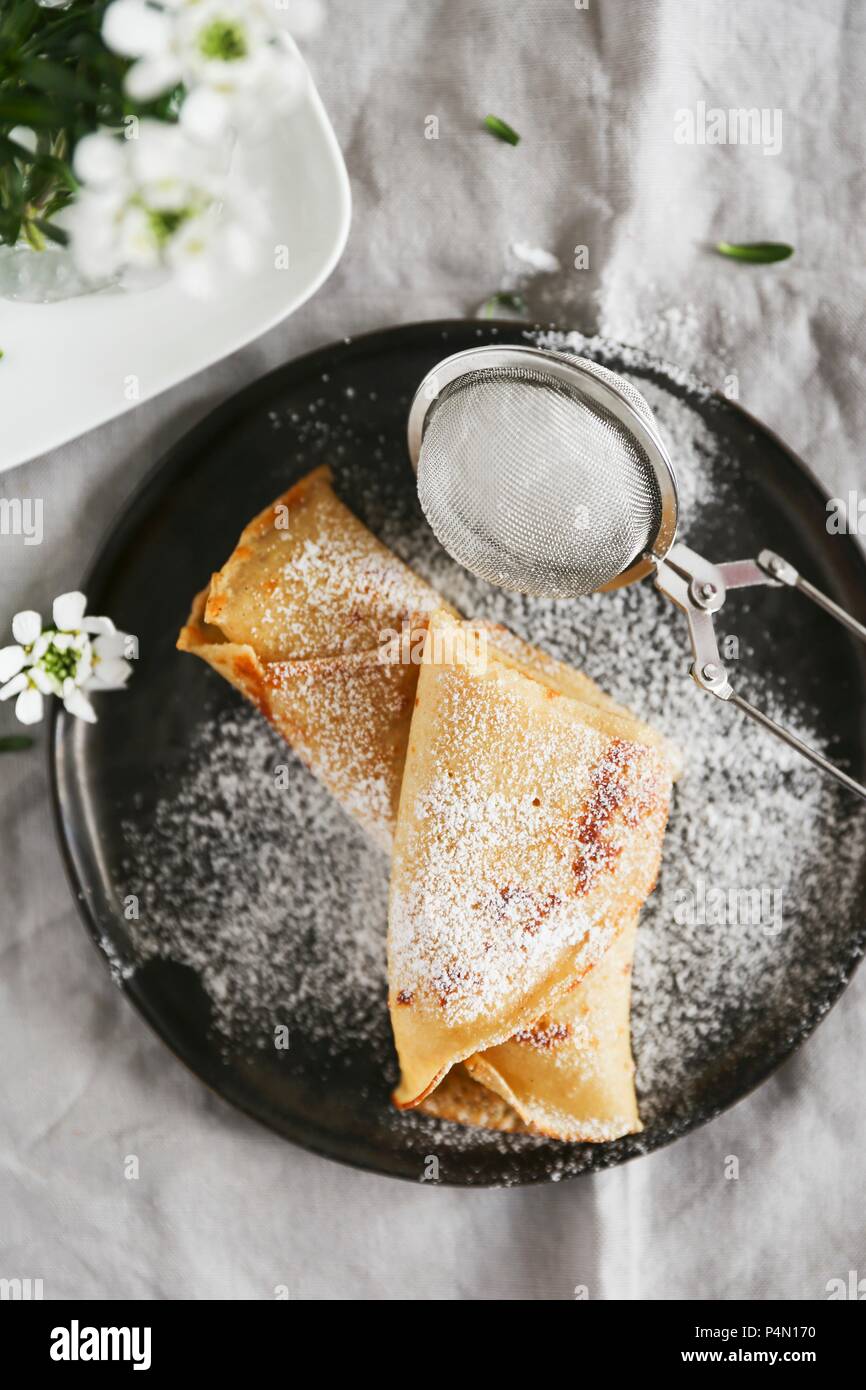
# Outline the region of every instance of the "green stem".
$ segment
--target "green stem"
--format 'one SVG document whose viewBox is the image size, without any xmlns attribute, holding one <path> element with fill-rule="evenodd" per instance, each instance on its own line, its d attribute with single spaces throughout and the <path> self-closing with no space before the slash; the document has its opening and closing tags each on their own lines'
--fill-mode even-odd
<svg viewBox="0 0 866 1390">
<path fill-rule="evenodd" d="M 0 753 L 26 750 L 33 746 L 33 739 L 25 735 L 11 735 L 0 737 Z"/>
<path fill-rule="evenodd" d="M 46 239 L 42 233 L 31 219 L 32 209 L 28 210 L 30 215 L 26 215 L 22 223 L 22 229 L 25 237 L 30 246 L 34 251 L 41 252 L 45 250 L 46 244 Z"/>
</svg>

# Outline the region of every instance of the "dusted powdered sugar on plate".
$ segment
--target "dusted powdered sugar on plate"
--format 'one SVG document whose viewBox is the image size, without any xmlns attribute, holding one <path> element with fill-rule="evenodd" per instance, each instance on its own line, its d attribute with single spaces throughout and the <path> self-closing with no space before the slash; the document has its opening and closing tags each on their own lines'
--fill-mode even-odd
<svg viewBox="0 0 866 1390">
<path fill-rule="evenodd" d="M 708 1065 L 723 1069 L 745 1038 L 776 1049 L 780 1032 L 794 1039 L 818 988 L 833 993 L 842 943 L 850 937 L 850 909 L 858 898 L 866 829 L 860 805 L 776 740 L 694 686 L 687 673 L 690 659 L 685 621 L 648 583 L 573 602 L 535 600 L 491 589 L 453 565 L 417 516 L 401 444 L 381 444 L 359 463 L 357 427 L 336 417 L 294 432 L 299 468 L 327 460 L 335 469 L 336 488 L 380 537 L 463 613 L 504 624 L 594 678 L 609 694 L 667 735 L 683 753 L 684 773 L 675 787 L 659 885 L 641 915 L 635 963 L 632 1022 L 641 1111 L 649 1144 L 653 1124 L 675 1125 L 688 1116 L 705 1088 Z M 388 863 L 256 714 L 214 680 L 213 710 L 205 710 L 179 779 L 159 799 L 148 824 L 128 824 L 124 890 L 141 893 L 141 920 L 129 924 L 141 960 L 160 954 L 195 968 L 212 1003 L 214 1024 L 228 1049 L 270 1045 L 276 1022 L 302 1030 L 338 1053 L 366 1046 L 393 1069 L 386 1005 L 385 942 Z M 636 352 L 630 378 L 647 399 L 674 457 L 681 492 L 681 531 L 687 541 L 708 515 L 716 530 L 724 520 L 724 560 L 741 556 L 742 479 L 712 428 L 687 401 L 706 402 L 707 393 L 677 372 L 647 380 Z M 812 744 L 825 743 L 810 711 L 787 696 L 783 672 L 771 669 L 771 641 L 741 635 L 734 683 L 774 717 Z M 718 623 L 721 634 L 759 631 L 768 593 L 733 595 Z M 463 1148 L 480 1142 L 474 1132 L 416 1115 L 392 1116 L 402 1132 L 436 1132 L 437 1142 Z M 566 345 L 616 363 L 622 351 L 572 334 Z M 504 1133 L 489 1142 L 510 1149 L 544 1142 Z M 797 598 L 785 595 L 795 624 Z"/>
<path fill-rule="evenodd" d="M 318 1037 L 333 1037 L 335 1049 L 374 1034 L 387 1035 L 384 928 L 388 883 L 388 861 L 253 709 L 239 703 L 233 709 L 204 719 L 178 790 L 158 802 L 147 829 L 127 826 L 128 859 L 123 890 L 137 892 L 141 905 L 134 938 L 142 959 L 162 955 L 195 969 L 212 1003 L 214 1025 L 225 1041 L 258 1047 L 272 1046 L 276 1023 Z"/>
</svg>

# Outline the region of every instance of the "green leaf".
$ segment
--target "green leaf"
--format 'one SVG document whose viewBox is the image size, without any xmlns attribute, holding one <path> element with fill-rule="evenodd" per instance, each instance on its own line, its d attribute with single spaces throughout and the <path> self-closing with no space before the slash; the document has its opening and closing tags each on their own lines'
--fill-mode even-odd
<svg viewBox="0 0 866 1390">
<path fill-rule="evenodd" d="M 0 244 L 15 246 L 20 234 L 21 218 L 17 213 L 8 213 L 0 209 Z"/>
<path fill-rule="evenodd" d="M 785 260 L 794 254 L 794 248 L 786 243 L 765 242 L 747 243 L 732 243 L 721 241 L 715 245 L 716 252 L 726 257 L 746 262 L 766 264 Z"/>
<path fill-rule="evenodd" d="M 25 219 L 22 223 L 22 233 L 27 242 L 32 249 L 37 252 L 42 252 L 45 248 L 45 238 L 32 219 Z"/>
<path fill-rule="evenodd" d="M 10 735 L 8 736 L 0 737 L 0 753 L 19 751 L 23 751 L 32 747 L 34 741 L 31 737 L 24 735 Z"/>
<path fill-rule="evenodd" d="M 502 292 L 497 292 L 486 300 L 481 306 L 478 312 L 479 317 L 485 319 L 492 319 L 503 313 L 524 317 L 527 312 L 527 306 L 524 298 L 520 293 Z"/>
<path fill-rule="evenodd" d="M 78 185 L 68 166 L 62 161 L 49 156 L 38 156 L 31 166 L 22 191 L 22 201 L 28 205 L 28 211 L 45 213 L 48 205 L 59 197 L 61 207 L 68 199 L 70 194 L 76 190 Z"/>
<path fill-rule="evenodd" d="M 73 195 L 67 190 L 61 189 L 54 192 L 44 203 L 42 207 L 42 219 L 45 221 L 51 221 L 61 209 L 68 205 Z"/>
<path fill-rule="evenodd" d="M 513 146 L 518 144 L 521 137 L 507 122 L 494 115 L 486 115 L 484 122 L 485 126 L 488 131 L 499 139 Z"/>
<path fill-rule="evenodd" d="M 31 220 L 45 238 L 60 246 L 67 246 L 69 243 L 69 234 L 64 229 L 54 226 L 44 218 L 35 218 Z"/>
<path fill-rule="evenodd" d="M 59 63 L 49 62 L 44 57 L 22 64 L 19 71 L 20 79 L 27 85 L 59 97 L 64 97 L 75 103 L 99 100 L 99 92 L 82 74 Z"/>
<path fill-rule="evenodd" d="M 56 105 L 48 100 L 41 100 L 36 96 L 25 93 L 5 92 L 0 91 L 0 121 L 29 126 L 33 128 L 56 128 L 59 123 Z"/>
<path fill-rule="evenodd" d="M 42 11 L 34 5 L 17 4 L 19 5 L 6 7 L 0 13 L 0 46 L 12 50 L 21 45 L 30 33 L 41 25 L 44 26 L 46 17 L 50 12 Z"/>
</svg>

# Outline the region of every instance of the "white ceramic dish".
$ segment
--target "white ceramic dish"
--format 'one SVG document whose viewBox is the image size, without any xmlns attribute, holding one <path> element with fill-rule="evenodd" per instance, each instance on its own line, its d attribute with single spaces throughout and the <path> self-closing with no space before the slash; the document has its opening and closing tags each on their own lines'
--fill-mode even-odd
<svg viewBox="0 0 866 1390">
<path fill-rule="evenodd" d="M 107 291 L 47 305 L 0 301 L 0 472 L 47 451 L 149 399 L 249 342 L 299 308 L 327 278 L 340 257 L 348 235 L 351 207 L 348 176 L 334 133 L 312 80 L 302 101 L 252 149 L 236 151 L 245 175 L 267 191 L 272 212 L 274 245 L 288 247 L 288 268 L 278 269 L 270 256 L 262 269 L 249 275 L 229 274 L 217 300 L 197 302 L 169 282 L 142 292 Z"/>
</svg>

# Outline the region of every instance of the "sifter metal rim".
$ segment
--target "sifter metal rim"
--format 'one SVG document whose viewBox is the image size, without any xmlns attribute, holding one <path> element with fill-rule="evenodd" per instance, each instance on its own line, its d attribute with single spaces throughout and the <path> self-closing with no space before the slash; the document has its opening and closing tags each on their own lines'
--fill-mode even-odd
<svg viewBox="0 0 866 1390">
<path fill-rule="evenodd" d="M 438 395 L 447 386 L 469 372 L 500 368 L 524 368 L 534 366 L 550 375 L 563 385 L 572 387 L 609 412 L 635 436 L 646 454 L 654 473 L 660 493 L 660 521 L 648 552 L 636 559 L 627 569 L 603 586 L 600 592 L 616 589 L 641 579 L 653 572 L 672 546 L 676 535 L 678 508 L 678 492 L 673 464 L 659 433 L 648 425 L 625 396 L 609 383 L 587 370 L 571 355 L 525 345 L 486 345 L 461 351 L 442 360 L 424 377 L 413 398 L 408 417 L 408 446 L 412 465 L 416 473 L 428 414 Z"/>
</svg>

